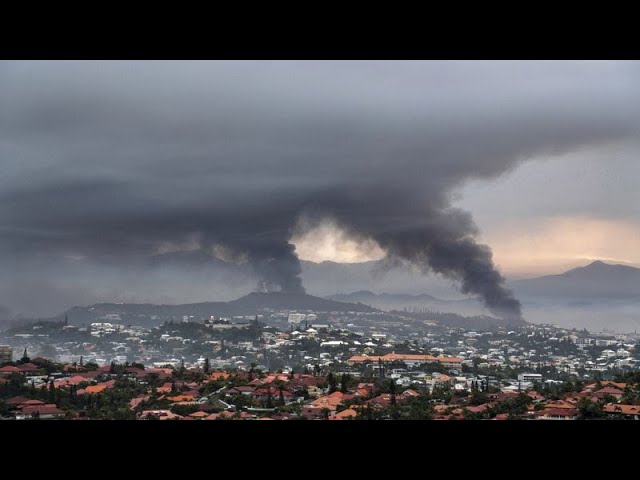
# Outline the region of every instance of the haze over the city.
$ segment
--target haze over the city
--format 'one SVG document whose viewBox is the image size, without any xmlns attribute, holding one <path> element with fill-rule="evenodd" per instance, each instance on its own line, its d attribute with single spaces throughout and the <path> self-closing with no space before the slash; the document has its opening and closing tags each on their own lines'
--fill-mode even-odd
<svg viewBox="0 0 640 480">
<path fill-rule="evenodd" d="M 632 328 L 637 324 L 640 296 L 631 291 L 575 292 L 547 301 L 539 285 L 519 281 L 562 272 L 600 260 L 610 265 L 640 266 L 640 194 L 636 184 L 640 174 L 640 65 L 636 62 L 353 61 L 67 62 L 0 62 L 0 301 L 5 317 L 51 316 L 73 306 L 102 302 L 182 303 L 232 299 L 257 289 L 328 295 L 367 290 L 397 294 L 431 294 L 445 300 L 478 299 L 479 310 L 494 315 L 606 327 L 610 316 L 616 329 Z M 628 270 L 602 269 L 599 264 L 580 275 L 623 287 Z M 597 306 L 566 308 L 578 300 L 598 298 Z"/>
</svg>

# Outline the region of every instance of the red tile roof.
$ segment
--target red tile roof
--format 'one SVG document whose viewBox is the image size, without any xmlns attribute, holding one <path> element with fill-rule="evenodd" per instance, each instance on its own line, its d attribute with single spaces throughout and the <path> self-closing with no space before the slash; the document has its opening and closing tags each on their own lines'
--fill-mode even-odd
<svg viewBox="0 0 640 480">
<path fill-rule="evenodd" d="M 479 413 L 483 412 L 489 408 L 490 408 L 490 405 L 486 404 L 481 404 L 483 405 L 465 407 L 467 411 L 474 413 Z"/>
<path fill-rule="evenodd" d="M 176 395 L 178 396 L 168 397 L 166 399 L 172 402 L 192 402 L 195 400 L 194 396 L 190 395 Z"/>
<path fill-rule="evenodd" d="M 130 400 L 129 405 L 129 406 L 132 410 L 142 403 L 148 400 L 151 397 L 148 395 L 141 395 Z"/>
<path fill-rule="evenodd" d="M 156 388 L 157 392 L 163 393 L 167 393 L 171 392 L 172 388 L 172 383 L 170 382 L 166 382 L 160 387 L 158 387 Z"/>
<path fill-rule="evenodd" d="M 150 416 L 155 416 L 162 420 L 179 419 L 183 417 L 175 414 L 169 410 L 157 409 L 155 410 L 145 410 L 141 412 L 140 417 L 143 418 Z"/>
<path fill-rule="evenodd" d="M 575 409 L 575 405 L 574 405 L 569 402 L 562 400 L 559 400 L 555 401 L 550 401 L 545 403 L 544 406 L 545 409 L 564 409 L 573 410 Z"/>
<path fill-rule="evenodd" d="M 47 415 L 64 415 L 64 411 L 60 410 L 55 404 L 46 404 L 42 405 L 36 405 L 23 407 L 21 411 L 23 414 L 30 415 L 36 412 L 38 412 L 40 416 Z"/>
<path fill-rule="evenodd" d="M 404 398 L 415 397 L 419 397 L 420 395 L 421 394 L 412 389 L 408 389 L 401 394 Z"/>
<path fill-rule="evenodd" d="M 0 373 L 12 373 L 21 372 L 20 369 L 14 366 L 13 366 L 8 365 L 1 368 L 0 369 Z"/>
<path fill-rule="evenodd" d="M 413 361 L 432 362 L 449 363 L 460 364 L 462 360 L 456 357 L 435 357 L 431 355 L 413 354 L 401 354 L 392 353 L 382 356 L 353 356 L 346 361 L 350 363 L 377 362 L 381 360 L 382 362 L 395 361 Z"/>
<path fill-rule="evenodd" d="M 551 408 L 538 412 L 538 416 L 557 416 L 572 417 L 577 416 L 578 410 L 574 408 L 568 409 L 570 408 Z"/>
<path fill-rule="evenodd" d="M 204 418 L 209 416 L 209 414 L 205 412 L 201 411 L 199 411 L 191 414 L 188 416 L 195 418 Z"/>
<path fill-rule="evenodd" d="M 239 386 L 237 387 L 233 387 L 226 391 L 226 393 L 231 394 L 249 393 L 254 392 L 255 388 L 251 386 Z"/>
<path fill-rule="evenodd" d="M 335 410 L 338 406 L 342 404 L 342 399 L 337 397 L 327 396 L 323 396 L 311 402 L 311 406 L 321 408 L 321 409 L 325 408 L 329 410 Z"/>
<path fill-rule="evenodd" d="M 603 387 L 608 386 L 612 386 L 620 389 L 623 390 L 625 389 L 627 384 L 626 383 L 609 381 L 601 381 L 600 383 Z M 585 391 L 586 389 L 593 390 L 598 385 L 597 383 L 593 383 L 586 386 L 585 387 Z"/>
<path fill-rule="evenodd" d="M 109 388 L 109 386 L 104 383 L 101 384 L 89 386 L 84 389 L 83 393 L 90 394 L 95 394 L 100 393 Z"/>
<path fill-rule="evenodd" d="M 171 375 L 173 371 L 171 368 L 146 368 L 145 371 L 147 375 L 150 374 L 157 374 L 161 376 L 166 375 Z"/>
<path fill-rule="evenodd" d="M 19 371 L 30 372 L 39 370 L 40 367 L 32 363 L 26 363 L 18 366 Z"/>
<path fill-rule="evenodd" d="M 626 415 L 640 415 L 640 406 L 638 405 L 615 404 L 613 405 L 605 405 L 602 410 L 607 413 L 610 413 Z"/>
<path fill-rule="evenodd" d="M 352 419 L 356 417 L 357 417 L 357 413 L 355 410 L 351 409 L 347 409 L 335 414 L 328 417 L 329 420 L 343 420 Z"/>
<path fill-rule="evenodd" d="M 64 386 L 73 385 L 77 385 L 88 380 L 84 377 L 79 375 L 73 375 L 75 376 L 63 378 L 54 382 L 54 383 L 55 388 L 66 387 Z"/>
<path fill-rule="evenodd" d="M 616 388 L 610 387 L 606 387 L 592 393 L 595 396 L 603 396 L 608 395 L 619 396 L 623 395 L 623 391 Z"/>
<path fill-rule="evenodd" d="M 141 378 L 145 377 L 148 373 L 143 369 L 142 369 L 135 367 L 126 367 L 125 372 L 129 374 L 133 374 L 136 378 Z"/>
<path fill-rule="evenodd" d="M 392 398 L 391 394 L 385 393 L 380 395 L 379 395 L 366 402 L 367 403 L 377 404 L 383 406 L 387 406 L 391 405 L 392 399 Z"/>
<path fill-rule="evenodd" d="M 383 356 L 353 356 L 346 361 L 352 363 L 372 362 L 385 361 L 404 361 L 408 360 L 415 361 L 436 362 L 438 358 L 430 355 L 402 354 L 391 353 Z"/>
</svg>

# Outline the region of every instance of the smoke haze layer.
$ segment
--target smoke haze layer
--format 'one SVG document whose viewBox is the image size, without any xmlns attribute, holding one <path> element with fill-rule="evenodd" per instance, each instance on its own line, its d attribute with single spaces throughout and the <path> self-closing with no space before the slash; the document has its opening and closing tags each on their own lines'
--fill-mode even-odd
<svg viewBox="0 0 640 480">
<path fill-rule="evenodd" d="M 303 292 L 299 263 L 290 240 L 301 216 L 330 218 L 356 237 L 375 240 L 388 254 L 458 281 L 463 292 L 480 297 L 489 309 L 502 316 L 520 317 L 520 304 L 505 287 L 487 246 L 476 243 L 477 229 L 468 213 L 451 208 L 451 192 L 468 180 L 494 178 L 535 155 L 576 150 L 589 145 L 628 141 L 638 136 L 640 70 L 634 62 L 59 62 L 0 62 L 0 151 L 4 169 L 0 181 L 0 266 L 0 303 L 14 309 L 9 291 L 15 291 L 14 273 L 19 270 L 20 284 L 38 302 L 38 284 L 59 282 L 54 266 L 64 258 L 92 266 L 84 270 L 76 267 L 77 304 L 96 295 L 82 293 L 98 283 L 95 278 L 101 264 L 148 285 L 156 281 L 145 260 L 172 246 L 173 250 L 200 251 L 212 259 L 221 247 L 235 258 L 243 258 L 265 289 Z"/>
</svg>

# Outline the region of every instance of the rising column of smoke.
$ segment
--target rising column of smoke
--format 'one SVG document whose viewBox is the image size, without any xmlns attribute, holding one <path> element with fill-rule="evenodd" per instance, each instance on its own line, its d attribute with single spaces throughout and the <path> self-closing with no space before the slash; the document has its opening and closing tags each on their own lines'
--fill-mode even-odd
<svg viewBox="0 0 640 480">
<path fill-rule="evenodd" d="M 486 245 L 478 244 L 474 238 L 476 230 L 470 216 L 465 212 L 449 209 L 448 214 L 435 214 L 427 219 L 423 226 L 404 230 L 373 233 L 374 238 L 388 251 L 390 256 L 405 259 L 426 272 L 431 270 L 458 282 L 462 293 L 474 295 L 480 298 L 491 312 L 503 318 L 518 319 L 522 317 L 521 305 L 512 292 L 504 287 L 505 280 L 493 263 L 491 249 Z"/>
<path fill-rule="evenodd" d="M 290 231 L 290 225 L 296 217 L 290 213 L 282 214 L 281 212 L 269 213 L 270 207 L 266 205 L 265 210 L 250 218 L 231 215 L 227 217 L 217 217 L 215 224 L 224 231 L 233 233 L 224 235 L 220 238 L 216 236 L 214 232 L 209 232 L 203 237 L 205 243 L 212 245 L 209 249 L 216 257 L 226 262 L 237 263 L 247 263 L 258 278 L 257 291 L 273 292 L 278 291 L 290 293 L 305 293 L 300 276 L 301 272 L 300 262 L 295 252 L 295 246 L 289 243 Z"/>
<path fill-rule="evenodd" d="M 334 203 L 333 207 L 341 213 L 318 211 L 305 214 L 300 224 L 309 229 L 323 222 L 328 218 L 338 222 L 345 235 L 362 242 L 367 239 L 374 239 L 387 253 L 387 265 L 395 265 L 397 260 L 405 260 L 425 273 L 432 271 L 458 283 L 462 293 L 477 296 L 491 312 L 504 318 L 522 319 L 521 304 L 504 285 L 505 279 L 494 265 L 490 246 L 478 244 L 475 238 L 479 232 L 470 214 L 459 209 L 449 207 L 444 191 L 432 189 L 429 195 L 418 198 L 415 189 L 404 193 L 392 192 L 393 202 L 381 201 L 383 189 L 360 190 L 357 196 L 361 201 L 353 202 L 348 193 L 339 194 L 334 192 L 326 197 L 325 204 Z M 422 202 L 426 203 L 416 213 L 406 214 Z"/>
<path fill-rule="evenodd" d="M 637 63 L 354 62 L 207 62 L 203 63 L 139 62 L 30 62 L 0 65 L 0 155 L 4 161 L 0 189 L 0 261 L 13 258 L 26 279 L 41 279 L 43 268 L 20 269 L 36 254 L 47 258 L 86 257 L 87 262 L 102 258 L 128 275 L 145 273 L 131 261 L 157 252 L 157 242 L 175 243 L 195 233 L 203 238 L 203 250 L 220 241 L 246 253 L 248 261 L 269 288 L 301 292 L 300 267 L 287 233 L 299 215 L 316 204 L 358 235 L 374 239 L 394 256 L 459 281 L 463 292 L 480 296 L 491 310 L 505 316 L 520 316 L 519 306 L 493 264 L 489 248 L 475 242 L 477 232 L 469 216 L 450 209 L 449 193 L 469 179 L 493 179 L 531 157 L 573 151 L 584 146 L 637 139 L 640 125 L 640 71 Z M 14 284 L 12 269 L 3 269 L 0 279 Z M 5 293 L 0 302 L 14 308 L 12 296 Z M 95 275 L 86 267 L 88 284 Z"/>
<path fill-rule="evenodd" d="M 295 247 L 286 241 L 275 242 L 255 244 L 248 252 L 248 257 L 249 261 L 260 280 L 258 285 L 260 290 L 275 291 L 304 294 L 305 292 L 300 276 L 301 270 L 300 262 L 295 253 Z"/>
</svg>

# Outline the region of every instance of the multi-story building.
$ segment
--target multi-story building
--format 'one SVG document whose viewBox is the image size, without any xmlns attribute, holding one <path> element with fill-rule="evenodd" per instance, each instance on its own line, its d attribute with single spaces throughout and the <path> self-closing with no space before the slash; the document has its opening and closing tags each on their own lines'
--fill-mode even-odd
<svg viewBox="0 0 640 480">
<path fill-rule="evenodd" d="M 541 374 L 533 373 L 522 373 L 518 375 L 518 380 L 521 382 L 541 382 L 542 380 L 542 376 Z"/>
<path fill-rule="evenodd" d="M 288 316 L 288 322 L 291 323 L 295 324 L 299 324 L 306 319 L 306 314 L 300 313 L 290 313 Z"/>
<path fill-rule="evenodd" d="M 439 363 L 446 368 L 459 369 L 461 368 L 461 359 L 456 357 L 435 357 L 431 355 L 409 354 L 396 354 L 395 352 L 380 356 L 361 356 L 359 355 L 353 356 L 346 361 L 351 364 L 374 362 L 388 362 L 399 361 L 404 362 L 409 368 L 414 367 L 428 363 Z"/>
<path fill-rule="evenodd" d="M 11 347 L 6 345 L 0 345 L 0 364 L 8 362 L 11 362 L 13 358 L 13 352 Z"/>
</svg>

